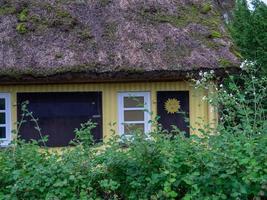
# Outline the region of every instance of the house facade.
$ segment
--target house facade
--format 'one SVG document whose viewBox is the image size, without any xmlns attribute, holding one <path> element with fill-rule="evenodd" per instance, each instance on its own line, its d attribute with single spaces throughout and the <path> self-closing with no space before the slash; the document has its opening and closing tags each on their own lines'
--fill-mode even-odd
<svg viewBox="0 0 267 200">
<path fill-rule="evenodd" d="M 12 138 L 11 131 L 17 128 L 16 122 L 21 118 L 20 104 L 25 101 L 29 101 L 28 108 L 39 121 L 42 133 L 49 136 L 49 140 L 52 136 L 51 142 L 59 137 L 59 142 L 54 142 L 50 146 L 66 145 L 73 136 L 73 130 L 80 127 L 80 123 L 85 122 L 90 119 L 98 124 L 95 133 L 97 139 L 108 138 L 112 133 L 111 129 L 115 130 L 117 134 L 127 134 L 131 129 L 127 124 L 132 125 L 133 130 L 137 126 L 147 133 L 152 129 L 150 121 L 154 119 L 157 115 L 162 116 L 163 121 L 164 128 L 170 129 L 170 124 L 181 128 L 187 133 L 195 134 L 192 130 L 185 128 L 186 124 L 183 120 L 183 115 L 179 115 L 174 107 L 174 114 L 166 108 L 168 99 L 174 99 L 178 100 L 180 104 L 178 108 L 187 113 L 190 120 L 190 125 L 197 127 L 197 123 L 202 121 L 214 123 L 216 119 L 216 113 L 211 111 L 212 107 L 206 102 L 201 99 L 207 95 L 207 91 L 200 91 L 194 88 L 192 84 L 184 81 L 173 81 L 171 82 L 155 82 L 115 83 L 102 83 L 64 84 L 38 85 L 11 85 L 1 86 L 1 112 L 3 122 L 1 135 L 6 137 L 8 143 Z M 39 139 L 38 133 L 28 117 L 28 125 L 23 128 L 20 133 L 23 139 Z M 64 136 L 64 127 L 69 134 L 69 138 Z M 58 136 L 57 132 L 62 132 L 63 135 Z M 61 139 L 66 137 L 66 141 Z M 30 129 L 31 133 L 27 133 Z"/>
<path fill-rule="evenodd" d="M 3 145 L 8 145 L 12 139 L 12 130 L 18 129 L 18 136 L 27 141 L 34 139 L 40 139 L 40 132 L 48 137 L 47 145 L 51 147 L 67 146 L 74 137 L 74 130 L 89 119 L 97 124 L 92 134 L 97 142 L 111 137 L 113 132 L 122 135 L 131 135 L 134 131 L 138 130 L 147 135 L 153 128 L 151 121 L 158 115 L 158 121 L 164 129 L 171 131 L 172 127 L 176 126 L 187 135 L 198 133 L 189 127 L 198 128 L 200 122 L 215 124 L 217 117 L 211 105 L 201 99 L 214 90 L 210 87 L 206 90 L 195 89 L 190 81 L 190 77 L 197 77 L 199 72 L 213 70 L 218 78 L 235 69 L 238 61 L 233 51 L 233 46 L 227 35 L 220 12 L 220 8 L 215 1 L 200 1 L 188 3 L 167 1 L 163 4 L 159 1 L 109 1 L 104 3 L 79 1 L 54 3 L 48 1 L 36 2 L 27 1 L 23 3 L 13 0 L 1 6 L 8 9 L 0 15 L 2 28 L 0 75 L 0 139 Z M 24 102 L 28 102 L 27 109 L 38 121 L 39 130 L 29 114 L 24 117 L 22 106 Z M 28 121 L 18 126 L 21 121 Z"/>
</svg>

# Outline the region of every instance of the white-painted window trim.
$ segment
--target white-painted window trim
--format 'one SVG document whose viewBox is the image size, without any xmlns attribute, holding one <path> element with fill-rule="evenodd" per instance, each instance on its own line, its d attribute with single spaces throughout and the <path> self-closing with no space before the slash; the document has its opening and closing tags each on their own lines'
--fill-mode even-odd
<svg viewBox="0 0 267 200">
<path fill-rule="evenodd" d="M 124 130 L 124 124 L 130 123 L 129 124 L 133 123 L 137 123 L 144 124 L 144 128 L 145 134 L 148 134 L 150 132 L 151 128 L 151 123 L 148 122 L 151 120 L 151 103 L 150 92 L 119 92 L 118 95 L 118 117 L 119 121 L 118 125 L 119 133 L 120 136 L 124 135 L 125 131 Z M 144 121 L 129 121 L 125 122 L 124 119 L 124 111 L 126 111 L 127 110 L 144 110 Z M 136 108 L 125 108 L 124 105 L 124 97 L 144 97 L 144 107 Z"/>
<path fill-rule="evenodd" d="M 10 144 L 12 135 L 11 132 L 12 132 L 11 129 L 11 95 L 8 93 L 0 93 L 0 99 L 5 99 L 5 110 L 0 110 L 0 112 L 5 113 L 5 124 L 0 124 L 0 127 L 5 127 L 6 129 L 6 137 L 4 138 L 0 138 L 0 147 L 7 146 Z"/>
</svg>

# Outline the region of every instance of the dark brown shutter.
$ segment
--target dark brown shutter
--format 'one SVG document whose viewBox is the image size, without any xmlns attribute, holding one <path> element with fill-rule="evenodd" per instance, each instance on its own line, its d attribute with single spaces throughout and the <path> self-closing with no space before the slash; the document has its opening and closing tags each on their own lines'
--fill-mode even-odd
<svg viewBox="0 0 267 200">
<path fill-rule="evenodd" d="M 74 129 L 80 127 L 80 124 L 86 122 L 90 119 L 98 124 L 97 126 L 93 131 L 94 140 L 98 141 L 102 140 L 102 92 L 77 92 L 71 93 L 64 92 L 60 93 L 17 93 L 18 113 L 18 120 L 21 120 L 21 103 L 25 101 L 29 101 L 28 110 L 33 112 L 34 117 L 38 118 L 38 122 L 41 129 L 42 135 L 48 135 L 48 141 L 46 145 L 52 147 L 60 147 L 69 145 L 69 142 L 75 137 L 74 133 Z M 27 123 L 23 124 L 19 132 L 20 137 L 28 141 L 32 139 L 39 140 L 40 138 L 39 132 L 35 130 L 33 121 L 32 123 L 29 117 L 26 117 Z"/>
<path fill-rule="evenodd" d="M 189 136 L 189 124 L 185 118 L 189 118 L 189 92 L 187 91 L 161 91 L 157 92 L 157 113 L 159 117 L 160 117 L 159 122 L 163 127 L 165 129 L 169 131 L 173 130 L 172 129 L 172 125 L 176 126 L 178 128 L 186 133 L 186 136 Z"/>
</svg>

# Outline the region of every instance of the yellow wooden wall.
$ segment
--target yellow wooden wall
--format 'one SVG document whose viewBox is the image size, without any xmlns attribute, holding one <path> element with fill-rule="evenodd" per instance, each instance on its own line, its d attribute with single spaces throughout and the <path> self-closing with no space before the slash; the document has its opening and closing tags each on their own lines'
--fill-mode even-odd
<svg viewBox="0 0 267 200">
<path fill-rule="evenodd" d="M 182 91 L 186 90 L 189 91 L 190 99 L 190 125 L 194 127 L 198 127 L 197 123 L 204 119 L 204 122 L 210 122 L 217 118 L 211 107 L 206 102 L 202 100 L 203 96 L 207 96 L 207 91 L 196 89 L 187 82 L 150 82 L 128 83 L 93 83 L 73 84 L 69 84 L 25 85 L 0 85 L 0 92 L 6 92 L 11 93 L 12 109 L 12 121 L 13 123 L 12 128 L 15 129 L 16 125 L 15 124 L 17 120 L 16 93 L 21 92 L 69 92 L 92 91 L 101 91 L 103 96 L 103 134 L 104 138 L 108 138 L 111 134 L 110 128 L 114 128 L 117 132 L 117 125 L 110 127 L 110 123 L 114 123 L 118 121 L 117 92 L 144 91 L 151 92 L 151 110 L 154 114 L 154 117 L 157 112 L 156 108 L 157 104 L 156 91 Z M 191 130 L 191 134 L 197 133 Z"/>
</svg>

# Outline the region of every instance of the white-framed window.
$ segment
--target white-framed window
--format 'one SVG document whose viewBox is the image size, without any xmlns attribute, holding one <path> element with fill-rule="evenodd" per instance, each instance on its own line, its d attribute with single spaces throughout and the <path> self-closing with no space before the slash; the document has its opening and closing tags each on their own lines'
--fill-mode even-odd
<svg viewBox="0 0 267 200">
<path fill-rule="evenodd" d="M 144 132 L 145 134 L 149 133 L 150 129 L 151 129 L 151 125 L 149 122 L 151 117 L 150 112 L 151 112 L 150 101 L 150 92 L 121 92 L 119 93 L 118 94 L 118 104 L 119 126 L 119 134 L 122 135 L 127 135 L 125 136 L 132 135 L 134 132 L 139 131 Z"/>
<path fill-rule="evenodd" d="M 11 141 L 11 101 L 10 94 L 6 93 L 0 93 L 0 146 L 4 146 L 8 145 Z"/>
</svg>

